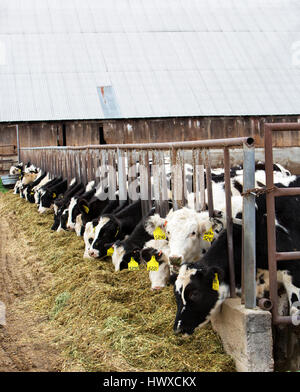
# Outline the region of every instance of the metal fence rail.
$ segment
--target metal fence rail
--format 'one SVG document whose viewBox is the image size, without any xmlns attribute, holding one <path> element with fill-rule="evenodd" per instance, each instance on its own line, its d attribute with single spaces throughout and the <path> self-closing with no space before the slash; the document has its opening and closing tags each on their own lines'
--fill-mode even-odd
<svg viewBox="0 0 300 392">
<path fill-rule="evenodd" d="M 282 260 L 291 260 L 300 259 L 300 251 L 288 252 L 277 252 L 276 243 L 275 210 L 275 197 L 286 196 L 300 195 L 300 188 L 274 188 L 273 175 L 273 160 L 272 135 L 274 131 L 300 131 L 300 123 L 267 123 L 264 125 L 265 139 L 265 151 L 266 185 L 268 191 L 266 194 L 267 220 L 268 255 L 268 259 L 270 284 L 270 299 L 273 306 L 272 308 L 273 324 L 292 324 L 292 316 L 282 316 L 278 314 L 278 293 L 277 270 L 277 261 Z"/>
<path fill-rule="evenodd" d="M 254 187 L 254 181 L 255 161 L 254 156 L 254 140 L 250 137 L 164 143 L 142 144 L 97 145 L 58 147 L 26 147 L 20 149 L 21 160 L 25 161 L 29 160 L 36 165 L 56 176 L 61 175 L 70 181 L 74 177 L 83 182 L 94 180 L 98 183 L 108 177 L 109 191 L 111 197 L 118 188 L 120 201 L 127 198 L 127 188 L 138 181 L 140 188 L 140 197 L 142 201 L 143 216 L 149 211 L 154 199 L 157 212 L 164 216 L 168 213 L 167 181 L 165 169 L 166 159 L 171 169 L 171 179 L 172 199 L 174 210 L 183 207 L 186 203 L 186 191 L 185 164 L 189 163 L 192 167 L 192 182 L 194 193 L 194 201 L 197 212 L 206 209 L 205 178 L 206 174 L 207 194 L 207 204 L 210 217 L 214 215 L 209 148 L 222 148 L 224 152 L 224 169 L 225 179 L 226 217 L 228 236 L 228 246 L 230 277 L 230 296 L 235 298 L 235 277 L 233 253 L 230 168 L 230 149 L 239 147 L 244 149 L 244 192 Z M 244 213 L 248 230 L 244 234 L 243 246 L 244 288 L 245 306 L 251 308 L 256 307 L 255 276 L 255 201 L 251 196 L 244 198 Z M 152 173 L 153 185 L 150 179 L 150 169 Z M 253 235 L 248 235 L 251 230 Z"/>
</svg>

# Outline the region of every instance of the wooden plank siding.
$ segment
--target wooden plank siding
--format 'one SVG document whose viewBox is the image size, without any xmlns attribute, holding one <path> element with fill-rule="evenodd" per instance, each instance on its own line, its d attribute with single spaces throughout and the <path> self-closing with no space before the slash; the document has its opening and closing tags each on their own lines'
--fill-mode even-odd
<svg viewBox="0 0 300 392">
<path fill-rule="evenodd" d="M 263 147 L 263 122 L 295 122 L 300 120 L 300 116 L 277 116 L 255 117 L 251 116 L 239 117 L 203 117 L 181 118 L 135 119 L 108 120 L 49 122 L 35 122 L 19 123 L 20 147 L 36 146 L 63 145 L 63 130 L 65 130 L 65 137 L 66 145 L 75 146 L 100 143 L 99 127 L 103 127 L 103 134 L 106 144 L 141 143 L 194 140 L 213 139 L 231 137 L 240 137 L 250 135 L 255 136 L 257 147 Z M 300 132 L 286 132 L 274 134 L 274 147 L 300 147 Z M 17 144 L 15 126 L 7 123 L 0 123 L 0 144 Z"/>
</svg>

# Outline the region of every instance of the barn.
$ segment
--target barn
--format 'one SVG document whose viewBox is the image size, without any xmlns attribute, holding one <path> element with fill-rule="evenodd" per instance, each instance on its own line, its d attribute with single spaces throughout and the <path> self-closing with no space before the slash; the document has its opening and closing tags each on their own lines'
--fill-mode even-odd
<svg viewBox="0 0 300 392">
<path fill-rule="evenodd" d="M 300 5 L 294 0 L 147 0 L 25 0 L 0 0 L 0 173 L 6 170 L 15 159 L 23 162 L 11 167 L 10 176 L 2 176 L 0 182 L 0 283 L 0 327 L 1 339 L 4 356 L 0 368 L 32 371 L 190 371 L 248 371 L 299 370 L 299 256 L 299 199 L 279 198 L 300 195 L 299 178 L 290 174 L 300 174 L 299 150 L 300 108 Z M 13 192 L 1 187 L 2 179 L 17 182 Z M 200 327 L 195 340 L 181 340 L 184 335 L 192 335 Z M 48 356 L 56 344 L 56 358 Z M 275 198 L 289 201 L 275 204 Z M 254 163 L 262 157 L 266 162 Z"/>
<path fill-rule="evenodd" d="M 89 0 L 82 2 L 71 0 L 60 1 L 34 0 L 1 0 L 0 11 L 0 124 L 1 145 L 17 145 L 16 124 L 19 126 L 20 146 L 75 145 L 195 140 L 255 135 L 257 148 L 263 145 L 262 122 L 296 122 L 300 117 L 300 31 L 299 22 L 300 4 L 294 0 L 253 0 L 220 2 L 216 0 L 158 1 Z M 288 166 L 293 164 L 292 150 L 296 154 L 300 142 L 298 133 L 275 134 L 275 147 L 290 147 L 289 160 L 282 158 Z"/>
</svg>

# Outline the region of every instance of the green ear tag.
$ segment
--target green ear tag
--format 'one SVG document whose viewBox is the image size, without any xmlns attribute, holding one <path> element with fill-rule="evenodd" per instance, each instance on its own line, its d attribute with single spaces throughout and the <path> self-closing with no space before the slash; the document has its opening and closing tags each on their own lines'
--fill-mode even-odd
<svg viewBox="0 0 300 392">
<path fill-rule="evenodd" d="M 209 231 L 205 232 L 203 236 L 203 240 L 210 242 L 212 242 L 212 241 L 214 237 L 214 231 L 213 233 L 212 226 Z"/>
<path fill-rule="evenodd" d="M 216 272 L 213 280 L 212 289 L 216 291 L 220 290 L 219 289 L 219 284 L 218 275 Z"/>
<path fill-rule="evenodd" d="M 131 259 L 129 263 L 128 264 L 128 270 L 130 271 L 134 271 L 139 270 L 139 264 L 135 261 L 133 257 L 131 257 Z"/>
<path fill-rule="evenodd" d="M 107 256 L 112 256 L 114 252 L 114 248 L 112 247 L 110 247 L 107 251 Z"/>
<path fill-rule="evenodd" d="M 165 240 L 166 238 L 166 236 L 163 230 L 159 227 L 157 227 L 153 232 L 154 239 L 157 240 Z"/>
<path fill-rule="evenodd" d="M 90 213 L 89 212 L 89 207 L 85 205 L 82 206 L 86 214 Z"/>
<path fill-rule="evenodd" d="M 159 264 L 156 259 L 154 255 L 150 258 L 152 259 L 147 263 L 147 271 L 158 271 L 159 267 Z"/>
</svg>

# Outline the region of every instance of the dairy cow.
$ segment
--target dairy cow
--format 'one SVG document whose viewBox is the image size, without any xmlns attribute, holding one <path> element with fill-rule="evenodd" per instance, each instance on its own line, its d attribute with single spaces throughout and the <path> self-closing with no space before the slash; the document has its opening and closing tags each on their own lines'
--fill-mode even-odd
<svg viewBox="0 0 300 392">
<path fill-rule="evenodd" d="M 151 234 L 145 229 L 145 225 L 147 225 L 147 219 L 155 213 L 155 208 L 152 208 L 146 217 L 142 219 L 129 236 L 125 239 L 116 241 L 108 245 L 112 246 L 114 250 L 112 257 L 112 262 L 114 266 L 116 271 L 122 270 L 128 268 L 128 264 L 133 256 L 136 262 L 140 263 L 140 251 L 144 246 L 146 242 L 154 238 L 152 232 Z"/>
<path fill-rule="evenodd" d="M 76 218 L 75 231 L 78 236 L 84 232 L 85 226 L 87 222 L 92 221 L 100 217 L 101 214 L 112 213 L 118 212 L 120 207 L 119 198 L 117 194 L 115 200 L 111 200 L 107 199 L 103 200 L 96 195 L 89 201 L 83 198 L 80 199 L 77 204 L 78 205 L 79 213 Z M 128 202 L 122 203 L 122 207 L 128 205 Z"/>
<path fill-rule="evenodd" d="M 159 290 L 166 286 L 169 282 L 170 277 L 173 270 L 172 266 L 169 262 L 169 258 L 170 250 L 168 241 L 163 239 L 161 240 L 156 240 L 152 239 L 147 242 L 144 247 L 141 251 L 140 254 L 141 261 L 148 263 L 151 259 L 154 256 L 159 265 L 158 269 L 156 270 L 149 271 L 149 277 L 151 284 L 151 290 Z"/>
<path fill-rule="evenodd" d="M 41 195 L 43 194 L 46 189 L 62 181 L 62 177 L 56 177 L 51 180 L 50 178 L 50 174 L 48 172 L 48 174 L 41 182 L 38 186 L 34 188 L 34 194 L 35 204 L 40 204 Z"/>
<path fill-rule="evenodd" d="M 55 200 L 60 196 L 62 196 L 67 189 L 68 183 L 66 179 L 65 179 L 52 186 L 47 186 L 42 192 L 40 197 L 39 210 L 38 208 L 39 213 L 44 213 L 48 210 L 53 206 Z"/>
<path fill-rule="evenodd" d="M 87 185 L 84 193 L 79 196 L 73 196 L 71 199 L 68 210 L 68 213 L 67 228 L 71 230 L 75 230 L 76 218 L 80 213 L 79 202 L 82 199 L 88 201 L 94 196 L 96 192 L 96 188 L 94 187 L 95 183 L 96 182 L 92 181 L 87 184 Z"/>
<path fill-rule="evenodd" d="M 84 191 L 85 187 L 83 183 L 77 183 L 76 179 L 73 179 L 71 182 L 69 187 L 61 199 L 56 199 L 54 202 L 54 222 L 51 228 L 52 230 L 56 230 L 60 231 L 66 229 L 66 217 L 67 211 L 71 198 L 75 195 L 81 195 Z M 63 214 L 63 219 L 62 217 Z"/>
<path fill-rule="evenodd" d="M 107 214 L 103 215 L 99 218 L 99 222 L 96 228 L 95 238 L 89 251 L 89 255 L 96 258 L 101 258 L 107 255 L 107 250 L 110 248 L 111 244 L 119 239 L 122 240 L 125 236 L 130 234 L 141 220 L 142 216 L 141 199 L 135 202 L 124 208 L 120 212 L 113 214 Z"/>
</svg>

